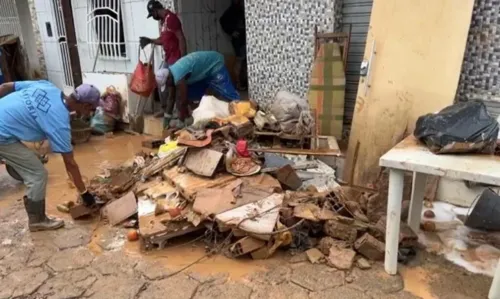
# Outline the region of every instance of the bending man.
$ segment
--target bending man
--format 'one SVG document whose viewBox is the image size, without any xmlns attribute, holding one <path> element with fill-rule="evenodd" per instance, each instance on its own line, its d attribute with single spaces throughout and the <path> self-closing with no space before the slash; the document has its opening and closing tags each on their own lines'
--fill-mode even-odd
<svg viewBox="0 0 500 299">
<path fill-rule="evenodd" d="M 179 117 L 180 123 L 177 127 L 181 127 L 185 125 L 185 119 L 189 116 L 188 99 L 191 100 L 199 101 L 208 89 L 214 91 L 221 100 L 230 101 L 240 100 L 240 96 L 231 81 L 228 71 L 225 66 L 223 54 L 213 51 L 201 51 L 191 53 L 183 57 L 169 68 L 160 70 L 156 77 L 158 86 L 163 90 L 166 87 L 176 87 L 176 91 L 179 95 L 178 103 Z"/>
<path fill-rule="evenodd" d="M 48 218 L 45 212 L 46 189 L 48 176 L 46 169 L 33 151 L 27 148 L 21 141 L 35 142 L 48 139 L 53 152 L 62 154 L 67 172 L 71 175 L 85 205 L 90 206 L 95 204 L 95 197 L 87 191 L 81 177 L 78 165 L 74 159 L 71 141 L 70 112 L 74 111 L 81 115 L 87 115 L 98 106 L 100 95 L 99 91 L 91 85 L 80 85 L 71 96 L 66 96 L 58 88 L 48 81 L 20 81 L 0 85 L 0 156 L 19 173 L 27 187 L 27 192 L 23 202 L 28 215 L 30 231 L 50 230 L 60 228 L 64 226 L 63 220 Z"/>
</svg>

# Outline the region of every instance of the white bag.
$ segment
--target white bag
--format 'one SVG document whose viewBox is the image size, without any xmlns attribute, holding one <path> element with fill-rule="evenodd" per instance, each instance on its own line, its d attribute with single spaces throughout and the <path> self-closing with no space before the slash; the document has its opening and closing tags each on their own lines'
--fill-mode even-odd
<svg viewBox="0 0 500 299">
<path fill-rule="evenodd" d="M 209 121 L 214 118 L 225 118 L 230 116 L 229 107 L 229 103 L 224 101 L 219 100 L 213 96 L 203 96 L 198 107 L 192 112 L 193 122 L 193 127 L 200 123 L 205 123 Z"/>
</svg>

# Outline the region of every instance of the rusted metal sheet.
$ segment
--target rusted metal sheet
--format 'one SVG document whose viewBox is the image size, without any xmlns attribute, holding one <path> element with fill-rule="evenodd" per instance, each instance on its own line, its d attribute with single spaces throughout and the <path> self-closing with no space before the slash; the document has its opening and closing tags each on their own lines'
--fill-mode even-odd
<svg viewBox="0 0 500 299">
<path fill-rule="evenodd" d="M 216 169 L 222 158 L 223 154 L 220 152 L 208 149 L 198 149 L 192 148 L 188 150 L 185 159 L 184 166 L 188 169 L 194 173 L 199 175 L 208 177 L 212 177 Z"/>
<path fill-rule="evenodd" d="M 171 184 L 188 200 L 193 201 L 197 192 L 202 189 L 218 187 L 223 186 L 231 182 L 237 178 L 229 174 L 225 174 L 217 175 L 213 178 L 205 178 L 197 176 L 189 172 L 180 172 L 177 166 L 170 169 L 163 171 L 163 177 Z"/>
</svg>

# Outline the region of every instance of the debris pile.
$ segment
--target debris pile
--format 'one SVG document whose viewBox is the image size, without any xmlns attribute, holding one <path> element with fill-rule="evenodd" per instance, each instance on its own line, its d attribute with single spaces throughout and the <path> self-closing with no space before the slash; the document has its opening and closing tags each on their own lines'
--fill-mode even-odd
<svg viewBox="0 0 500 299">
<path fill-rule="evenodd" d="M 144 144 L 160 146 L 157 154 L 140 153 L 120 167 L 107 169 L 91 180 L 90 188 L 105 204 L 101 211 L 111 225 L 117 225 L 135 217 L 143 248 L 147 250 L 165 247 L 170 239 L 192 233 L 195 238 L 204 239 L 210 252 L 216 249 L 232 257 L 248 255 L 255 259 L 264 259 L 270 257 L 281 247 L 295 254 L 305 252 L 312 263 L 325 263 L 339 269 L 348 269 L 355 265 L 363 269 L 370 268 L 370 262 L 384 259 L 385 218 L 381 218 L 376 222 L 370 222 L 367 213 L 368 200 L 374 193 L 339 185 L 336 180 L 334 169 L 313 157 L 321 142 L 309 132 L 302 131 L 301 135 L 285 135 L 281 132 L 259 131 L 260 126 L 250 120 L 267 114 L 247 102 L 232 104 L 230 115 L 221 118 L 221 113 L 203 117 L 203 129 L 197 121 L 194 126 L 172 133 L 162 142 L 148 142 Z M 404 247 L 413 246 L 417 235 L 405 235 L 403 229 L 400 240 Z M 275 148 L 284 154 L 268 153 L 263 147 L 267 137 L 272 137 Z M 334 138 L 326 137 L 328 147 L 322 151 L 340 154 Z M 303 130 L 306 123 L 310 123 L 302 113 L 296 113 L 301 122 L 288 121 Z M 305 154 L 301 155 L 295 154 L 296 148 L 282 147 L 283 139 L 285 144 L 296 144 Z M 135 235 L 130 232 L 129 239 L 134 241 Z M 307 143 L 313 150 L 304 147 Z"/>
</svg>

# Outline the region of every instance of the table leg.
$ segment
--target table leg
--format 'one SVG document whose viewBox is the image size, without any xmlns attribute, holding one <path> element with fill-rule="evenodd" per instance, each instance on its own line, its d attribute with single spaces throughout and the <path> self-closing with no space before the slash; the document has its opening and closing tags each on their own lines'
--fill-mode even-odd
<svg viewBox="0 0 500 299">
<path fill-rule="evenodd" d="M 499 265 L 497 265 L 493 280 L 492 285 L 491 285 L 488 297 L 488 299 L 500 299 L 500 260 L 498 264 Z"/>
<path fill-rule="evenodd" d="M 400 221 L 402 204 L 402 200 L 404 181 L 404 172 L 400 170 L 391 169 L 389 176 L 388 204 L 387 213 L 386 241 L 385 260 L 385 271 L 389 274 L 393 275 L 397 274 L 397 267 L 398 247 L 399 241 Z"/>
<path fill-rule="evenodd" d="M 408 225 L 412 228 L 414 232 L 418 232 L 420 225 L 421 215 L 423 206 L 423 202 L 427 177 L 427 175 L 422 173 L 414 172 L 413 179 L 411 201 L 408 218 Z"/>
</svg>

